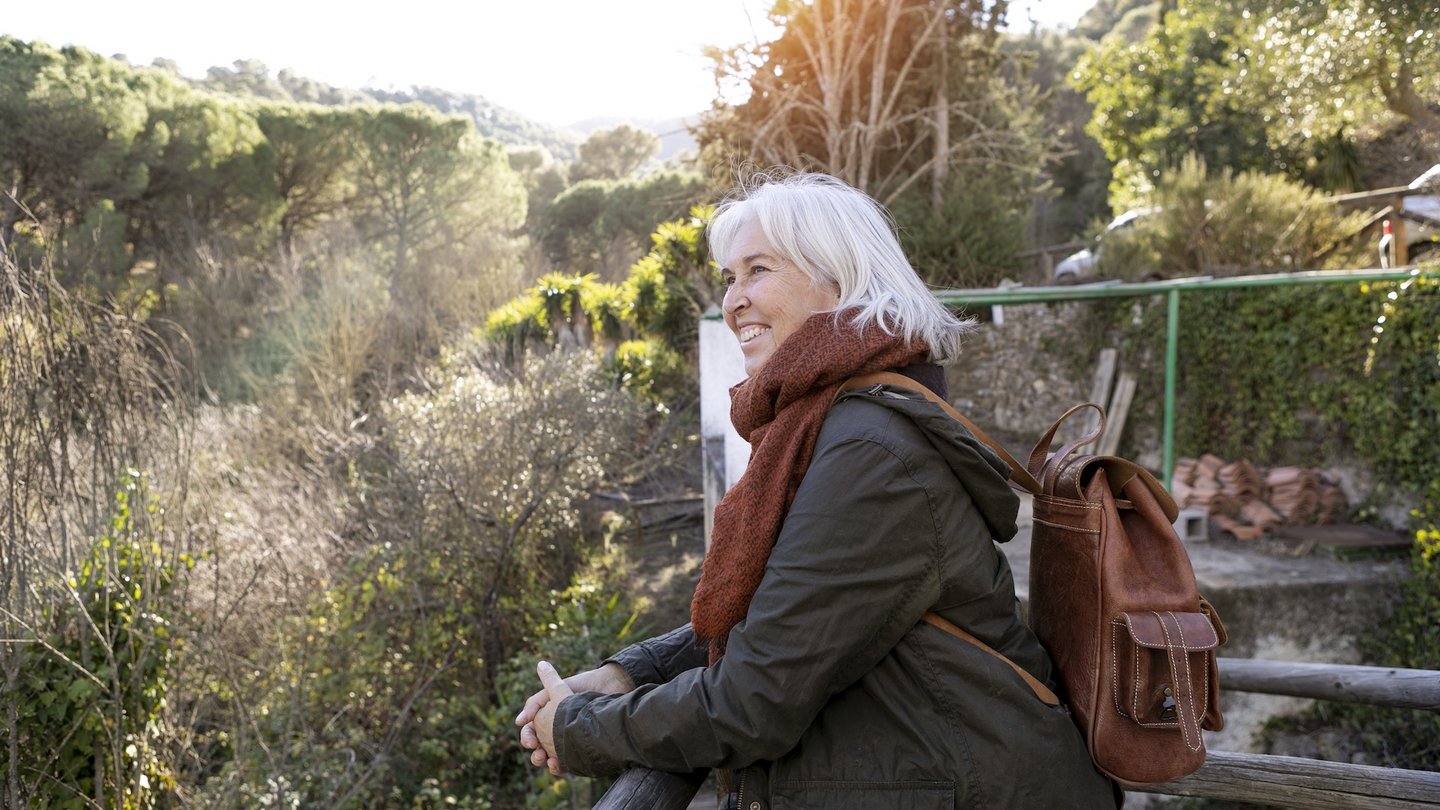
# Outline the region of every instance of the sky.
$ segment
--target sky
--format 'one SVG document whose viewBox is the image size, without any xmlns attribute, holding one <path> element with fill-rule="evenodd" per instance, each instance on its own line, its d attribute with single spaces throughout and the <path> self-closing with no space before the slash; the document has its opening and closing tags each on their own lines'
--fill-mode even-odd
<svg viewBox="0 0 1440 810">
<path fill-rule="evenodd" d="M 263 62 L 273 74 L 284 68 L 335 86 L 402 89 L 421 84 L 479 96 L 541 122 L 559 127 L 600 115 L 662 120 L 706 110 L 716 93 L 704 47 L 770 40 L 777 34 L 764 15 L 772 0 L 395 0 L 354 0 L 345 4 L 312 0 L 256 0 L 223 4 L 192 0 L 54 0 L 26 4 L 24 12 L 0 16 L 0 33 L 56 45 L 77 45 L 104 55 L 123 54 L 133 63 L 144 65 L 159 57 L 175 61 L 186 76 L 203 76 L 207 68 L 250 58 Z M 1071 26 L 1096 0 L 1011 0 L 1011 28 L 1028 29 L 1031 14 L 1043 27 Z"/>
</svg>

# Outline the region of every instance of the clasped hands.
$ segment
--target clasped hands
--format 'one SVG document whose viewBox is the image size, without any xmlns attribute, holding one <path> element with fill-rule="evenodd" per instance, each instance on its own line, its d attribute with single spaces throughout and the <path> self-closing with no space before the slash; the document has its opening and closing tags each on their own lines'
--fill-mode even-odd
<svg viewBox="0 0 1440 810">
<path fill-rule="evenodd" d="M 566 771 L 554 754 L 554 715 L 561 701 L 575 692 L 593 691 L 611 694 L 620 694 L 634 690 L 634 683 L 623 668 L 613 662 L 563 679 L 549 662 L 539 661 L 536 672 L 543 688 L 528 699 L 514 721 L 520 728 L 520 745 L 531 752 L 530 760 L 535 767 L 547 767 L 551 774 L 558 776 Z"/>
</svg>

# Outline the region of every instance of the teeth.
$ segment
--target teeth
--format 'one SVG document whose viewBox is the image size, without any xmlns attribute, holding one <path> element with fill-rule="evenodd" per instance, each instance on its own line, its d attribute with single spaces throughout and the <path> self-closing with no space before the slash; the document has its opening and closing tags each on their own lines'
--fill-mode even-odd
<svg viewBox="0 0 1440 810">
<path fill-rule="evenodd" d="M 739 340 L 743 343 L 748 341 L 766 332 L 770 331 L 770 327 L 758 326 L 750 326 L 742 330 L 739 334 Z"/>
</svg>

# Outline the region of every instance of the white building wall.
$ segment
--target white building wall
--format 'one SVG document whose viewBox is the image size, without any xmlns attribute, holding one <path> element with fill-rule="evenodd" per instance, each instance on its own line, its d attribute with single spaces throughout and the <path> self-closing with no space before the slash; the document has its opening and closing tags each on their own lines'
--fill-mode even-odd
<svg viewBox="0 0 1440 810">
<path fill-rule="evenodd" d="M 705 476 L 705 490 L 706 542 L 708 546 L 714 507 L 724 493 L 738 480 L 749 460 L 750 446 L 735 431 L 731 423 L 729 389 L 745 378 L 744 358 L 734 335 L 721 319 L 708 314 L 699 323 L 699 348 L 702 460 Z"/>
</svg>

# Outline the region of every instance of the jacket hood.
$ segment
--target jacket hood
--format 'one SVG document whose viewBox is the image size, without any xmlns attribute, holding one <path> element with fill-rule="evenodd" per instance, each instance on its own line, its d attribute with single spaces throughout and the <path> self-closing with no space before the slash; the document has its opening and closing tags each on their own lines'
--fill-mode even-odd
<svg viewBox="0 0 1440 810">
<path fill-rule="evenodd" d="M 918 393 L 882 386 L 877 390 L 851 392 L 840 397 L 865 396 L 870 401 L 906 415 L 920 428 L 945 460 L 960 484 L 967 490 L 990 530 L 995 542 L 1007 542 L 1016 534 L 1019 496 L 1009 484 L 1010 467 L 997 454 L 938 406 L 926 400 Z"/>
</svg>

